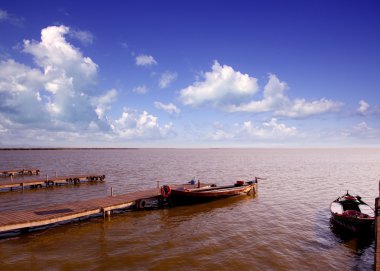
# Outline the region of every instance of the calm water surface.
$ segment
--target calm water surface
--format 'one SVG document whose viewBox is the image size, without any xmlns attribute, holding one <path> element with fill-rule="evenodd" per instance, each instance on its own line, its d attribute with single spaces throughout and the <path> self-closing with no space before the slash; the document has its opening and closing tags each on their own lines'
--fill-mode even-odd
<svg viewBox="0 0 380 271">
<path fill-rule="evenodd" d="M 380 149 L 131 149 L 125 150 L 58 150 L 0 151 L 0 169 L 5 169 L 33 167 L 50 176 L 93 172 L 106 173 L 106 182 L 97 184 L 0 193 L 0 210 L 20 210 L 67 202 L 102 197 L 110 194 L 111 186 L 116 194 L 156 187 L 157 183 L 183 183 L 194 177 L 208 183 L 227 184 L 239 179 L 251 179 L 256 176 L 268 178 L 259 183 L 258 195 L 219 200 L 211 203 L 149 211 L 129 212 L 112 216 L 109 221 L 98 218 L 53 227 L 10 238 L 0 240 L 0 270 L 323 270 L 370 270 L 373 264 L 374 250 L 374 239 L 362 240 L 342 236 L 330 226 L 329 203 L 347 190 L 362 196 L 364 201 L 373 206 L 378 192 L 378 181 L 380 177 Z"/>
</svg>

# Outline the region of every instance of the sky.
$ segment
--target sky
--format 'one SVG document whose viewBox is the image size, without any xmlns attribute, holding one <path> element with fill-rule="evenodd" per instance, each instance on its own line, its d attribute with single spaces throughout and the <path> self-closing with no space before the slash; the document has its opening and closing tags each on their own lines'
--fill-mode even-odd
<svg viewBox="0 0 380 271">
<path fill-rule="evenodd" d="M 130 1 L 36 1 L 4 0 L 0 3 L 0 147 L 155 147 L 159 148 L 288 147 L 380 147 L 380 3 L 376 1 L 325 0 L 319 1 L 272 0 L 232 1 Z"/>
</svg>

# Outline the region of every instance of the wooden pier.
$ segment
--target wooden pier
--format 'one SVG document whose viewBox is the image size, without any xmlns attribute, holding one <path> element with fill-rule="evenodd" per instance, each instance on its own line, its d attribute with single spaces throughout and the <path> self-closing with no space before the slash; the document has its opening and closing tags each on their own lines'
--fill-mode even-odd
<svg viewBox="0 0 380 271">
<path fill-rule="evenodd" d="M 110 216 L 112 211 L 130 208 L 134 206 L 139 209 L 144 209 L 145 205 L 148 201 L 158 200 L 161 195 L 159 188 L 153 189 L 114 196 L 110 196 L 101 198 L 67 203 L 25 211 L 9 211 L 0 213 L 0 233 L 18 230 L 25 231 L 31 228 L 52 225 L 60 222 L 69 221 L 75 219 L 85 218 L 94 215 L 99 215 Z M 189 188 L 194 188 L 194 185 L 187 184 L 180 186 L 185 186 Z M 174 188 L 180 185 L 170 185 Z"/>
<path fill-rule="evenodd" d="M 14 170 L 8 170 L 0 171 L 0 177 L 14 177 L 18 175 L 22 176 L 25 175 L 37 175 L 41 172 L 40 171 L 39 169 L 18 169 Z"/>
<path fill-rule="evenodd" d="M 31 188 L 36 188 L 49 187 L 61 185 L 72 184 L 79 184 L 85 182 L 95 182 L 99 181 L 101 182 L 105 179 L 105 175 L 99 174 L 88 174 L 84 175 L 74 175 L 49 178 L 47 175 L 45 179 L 33 180 L 14 180 L 4 182 L 0 180 L 0 191 L 11 191 L 15 189 L 19 189 L 23 190 L 28 187 Z"/>
</svg>

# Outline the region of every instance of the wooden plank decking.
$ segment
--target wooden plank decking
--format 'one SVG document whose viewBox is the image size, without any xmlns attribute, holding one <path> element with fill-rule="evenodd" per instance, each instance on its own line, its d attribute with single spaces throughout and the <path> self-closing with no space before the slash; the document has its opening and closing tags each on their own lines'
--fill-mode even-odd
<svg viewBox="0 0 380 271">
<path fill-rule="evenodd" d="M 29 228 L 34 227 L 44 226 L 60 222 L 102 213 L 118 209 L 126 208 L 132 206 L 137 199 L 155 197 L 159 195 L 159 189 L 146 190 L 148 191 L 131 193 L 118 196 L 112 196 L 96 199 L 62 204 L 40 208 L 34 210 L 26 211 L 6 212 L 0 213 L 0 232 Z"/>
<path fill-rule="evenodd" d="M 36 180 L 25 180 L 21 179 L 8 181 L 0 181 L 0 191 L 9 191 L 15 189 L 23 189 L 27 187 L 34 188 L 39 188 L 65 184 L 78 184 L 84 182 L 90 182 L 103 181 L 106 175 L 100 174 L 86 174 L 84 175 L 75 175 L 65 176 L 50 178 L 47 177 L 43 179 Z"/>
<path fill-rule="evenodd" d="M 40 171 L 39 169 L 17 169 L 13 170 L 6 170 L 0 171 L 0 177 L 13 177 L 17 175 L 37 175 L 41 172 Z"/>
</svg>

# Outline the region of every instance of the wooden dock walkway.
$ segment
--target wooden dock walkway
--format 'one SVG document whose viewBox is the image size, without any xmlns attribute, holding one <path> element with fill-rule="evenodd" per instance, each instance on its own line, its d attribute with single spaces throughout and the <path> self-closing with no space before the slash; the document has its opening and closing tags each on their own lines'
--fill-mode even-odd
<svg viewBox="0 0 380 271">
<path fill-rule="evenodd" d="M 40 171 L 39 169 L 18 169 L 14 170 L 6 170 L 0 171 L 0 177 L 14 177 L 18 175 L 22 176 L 25 175 L 37 175 L 41 172 Z"/>
<path fill-rule="evenodd" d="M 19 189 L 23 190 L 27 187 L 32 188 L 52 187 L 53 186 L 69 184 L 79 184 L 85 182 L 95 182 L 99 181 L 101 182 L 105 179 L 105 175 L 101 174 L 86 174 L 84 175 L 74 175 L 48 178 L 47 175 L 45 179 L 33 180 L 14 180 L 8 181 L 0 181 L 0 191 L 11 191 L 14 189 Z"/>
<path fill-rule="evenodd" d="M 124 209 L 134 206 L 144 209 L 145 201 L 157 199 L 161 196 L 160 189 L 157 188 L 148 190 L 135 192 L 114 196 L 109 196 L 101 198 L 67 203 L 44 207 L 32 210 L 24 211 L 9 211 L 0 213 L 0 233 L 18 230 L 26 230 L 30 228 L 46 226 L 65 221 L 69 221 L 74 219 L 83 218 L 94 215 L 100 215 L 109 216 L 112 211 Z M 184 185 L 171 185 L 171 187 L 186 186 L 189 188 L 193 188 L 196 186 L 188 184 Z"/>
</svg>

